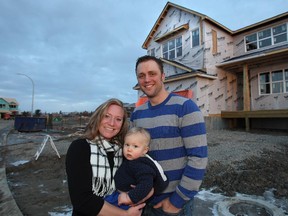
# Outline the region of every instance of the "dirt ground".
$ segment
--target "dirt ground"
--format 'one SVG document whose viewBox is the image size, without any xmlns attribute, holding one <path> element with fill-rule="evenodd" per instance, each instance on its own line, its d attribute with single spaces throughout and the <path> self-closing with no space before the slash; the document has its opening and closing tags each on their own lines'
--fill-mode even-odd
<svg viewBox="0 0 288 216">
<path fill-rule="evenodd" d="M 11 132 L 8 142 L 12 142 L 18 139 L 18 143 L 11 145 L 7 145 L 1 148 L 1 153 L 4 157 L 7 169 L 7 177 L 9 185 L 17 204 L 24 215 L 51 215 L 55 212 L 64 214 L 72 210 L 68 192 L 65 169 L 65 156 L 68 146 L 75 137 L 67 136 L 67 134 L 50 134 L 57 137 L 54 142 L 61 157 L 60 159 L 53 148 L 47 143 L 43 151 L 36 161 L 34 156 L 43 138 L 44 134 L 24 134 L 15 132 Z M 262 142 L 269 136 L 272 141 L 273 148 L 268 149 L 266 148 L 257 153 L 253 154 L 248 148 L 243 150 L 238 154 L 243 154 L 245 159 L 238 160 L 232 155 L 228 161 L 218 154 L 225 143 L 225 139 L 219 140 L 220 136 L 215 133 L 208 135 L 208 147 L 210 150 L 209 154 L 213 159 L 210 160 L 202 187 L 206 189 L 214 188 L 214 192 L 225 194 L 227 196 L 233 196 L 236 192 L 253 195 L 262 195 L 268 189 L 274 188 L 274 193 L 275 197 L 284 198 L 288 199 L 288 134 L 266 133 L 257 134 L 259 143 L 255 145 L 261 149 Z M 238 134 L 238 138 L 233 135 L 233 147 L 228 151 L 232 153 L 238 152 L 236 146 L 242 146 L 255 136 L 255 134 L 242 132 Z M 229 131 L 222 131 L 222 133 L 229 134 Z M 223 152 L 226 156 L 231 153 Z M 243 134 L 248 136 L 243 138 Z M 279 136 L 281 141 L 277 141 Z"/>
<path fill-rule="evenodd" d="M 236 191 L 237 192 L 245 194 L 262 196 L 265 191 L 273 188 L 275 197 L 280 198 L 284 197 L 288 199 L 288 148 L 286 147 L 285 151 L 281 152 L 264 151 L 260 157 L 256 156 L 253 156 L 243 161 L 236 166 L 228 165 L 224 165 L 218 161 L 213 163 L 208 166 L 207 173 L 204 181 L 201 187 L 209 188 L 216 187 L 212 192 L 222 193 L 227 196 L 235 196 Z"/>
</svg>

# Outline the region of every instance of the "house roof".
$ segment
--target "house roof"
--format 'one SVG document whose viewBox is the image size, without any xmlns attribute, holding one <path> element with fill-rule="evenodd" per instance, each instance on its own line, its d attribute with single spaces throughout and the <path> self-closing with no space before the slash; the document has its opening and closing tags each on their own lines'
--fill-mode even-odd
<svg viewBox="0 0 288 216">
<path fill-rule="evenodd" d="M 273 23 L 281 20 L 286 19 L 288 18 L 288 11 L 283 13 L 282 13 L 278 15 L 272 17 L 261 21 L 250 25 L 239 29 L 235 31 L 233 31 L 233 35 L 234 35 L 242 33 L 246 31 L 250 31 L 251 29 L 258 28 L 262 26 L 266 26 L 270 24 L 271 23 Z"/>
<path fill-rule="evenodd" d="M 187 66 L 183 64 L 176 61 L 164 59 L 165 58 L 160 58 L 160 60 L 164 63 L 174 66 L 187 72 L 177 74 L 167 77 L 165 77 L 165 81 L 163 82 L 168 83 L 174 81 L 181 80 L 193 77 L 200 77 L 210 79 L 214 79 L 218 78 L 214 75 L 207 74 L 207 72 L 202 70 L 197 70 L 193 68 Z M 134 90 L 138 90 L 140 88 L 138 84 L 136 84 L 133 88 Z"/>
<path fill-rule="evenodd" d="M 281 62 L 286 61 L 288 58 L 288 44 L 283 44 L 285 45 L 270 48 L 265 50 L 260 50 L 255 52 L 249 53 L 229 59 L 229 60 L 224 61 L 219 64 L 215 65 L 218 67 L 233 71 L 242 71 L 243 65 L 247 63 L 250 67 L 250 68 L 254 66 L 256 67 L 260 65 L 269 65 L 273 62 L 274 63 L 278 61 Z"/>
<path fill-rule="evenodd" d="M 161 23 L 165 18 L 168 12 L 171 7 L 174 7 L 181 10 L 191 14 L 193 14 L 200 17 L 202 21 L 205 20 L 217 26 L 232 35 L 236 35 L 242 33 L 246 31 L 249 31 L 254 28 L 258 28 L 262 26 L 269 25 L 267 24 L 271 23 L 288 18 L 288 11 L 284 13 L 275 16 L 256 23 L 242 28 L 235 31 L 233 31 L 216 21 L 208 16 L 190 9 L 181 6 L 170 2 L 167 2 L 164 8 L 155 23 L 150 32 L 146 38 L 142 46 L 143 49 L 147 49 L 149 43 L 153 38 L 155 41 L 160 40 L 164 37 L 162 35 L 160 39 L 158 38 L 154 38 L 154 36 L 158 29 Z M 184 25 L 180 28 L 175 29 L 170 32 L 166 33 L 166 35 L 173 33 L 173 32 L 176 33 L 181 30 L 186 26 Z"/>
<path fill-rule="evenodd" d="M 216 76 L 207 74 L 207 72 L 202 70 L 197 70 L 195 69 L 182 64 L 176 61 L 164 59 L 165 58 L 159 58 L 165 63 L 174 66 L 183 70 L 186 71 L 185 73 L 177 74 L 170 76 L 165 78 L 165 83 L 170 82 L 178 80 L 186 79 L 192 77 L 196 77 L 194 76 L 201 77 L 210 79 L 214 79 L 218 78 Z"/>
<path fill-rule="evenodd" d="M 19 104 L 15 98 L 8 98 L 0 97 L 1 98 L 7 102 L 8 104 L 12 104 L 19 105 Z"/>
<path fill-rule="evenodd" d="M 181 6 L 170 2 L 167 2 L 164 8 L 159 16 L 150 32 L 144 42 L 142 46 L 143 49 L 147 49 L 148 47 L 149 42 L 152 40 L 162 21 L 163 21 L 166 16 L 168 12 L 171 7 L 174 7 L 181 10 L 191 14 L 193 14 L 200 17 L 202 21 L 203 20 L 206 20 L 218 26 L 224 30 L 230 32 L 228 33 L 232 33 L 232 31 L 223 25 L 219 23 L 211 18 L 203 14 L 187 8 Z M 174 31 L 176 30 L 171 30 Z"/>
</svg>

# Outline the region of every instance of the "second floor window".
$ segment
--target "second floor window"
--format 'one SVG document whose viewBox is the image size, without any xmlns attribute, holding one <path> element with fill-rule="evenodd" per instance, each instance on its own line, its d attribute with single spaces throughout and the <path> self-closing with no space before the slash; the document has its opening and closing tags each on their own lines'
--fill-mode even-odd
<svg viewBox="0 0 288 216">
<path fill-rule="evenodd" d="M 276 44 L 282 42 L 287 41 L 287 28 L 286 24 L 285 24 L 275 27 L 272 29 L 273 33 L 273 40 L 274 44 Z"/>
<path fill-rule="evenodd" d="M 192 31 L 192 47 L 195 47 L 200 45 L 199 29 L 199 28 L 198 28 Z"/>
<path fill-rule="evenodd" d="M 263 30 L 252 34 L 245 37 L 246 51 L 249 51 L 265 47 L 273 45 L 278 43 L 287 41 L 287 25 L 286 23 L 275 27 Z"/>
<path fill-rule="evenodd" d="M 152 49 L 148 51 L 148 55 L 153 56 L 155 56 L 155 48 Z"/>
<path fill-rule="evenodd" d="M 182 36 L 181 36 L 167 42 L 163 44 L 162 48 L 163 58 L 165 58 L 171 60 L 176 59 L 174 58 L 181 57 L 182 55 Z"/>
</svg>

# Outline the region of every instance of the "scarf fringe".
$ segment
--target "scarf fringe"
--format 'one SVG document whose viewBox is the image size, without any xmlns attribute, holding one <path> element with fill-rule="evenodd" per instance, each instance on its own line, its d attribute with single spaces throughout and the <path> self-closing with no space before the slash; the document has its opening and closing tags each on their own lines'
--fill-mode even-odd
<svg viewBox="0 0 288 216">
<path fill-rule="evenodd" d="M 114 184 L 112 183 L 111 185 L 111 179 L 99 178 L 93 178 L 92 186 L 93 194 L 103 197 L 112 193 L 115 189 L 113 186 Z"/>
<path fill-rule="evenodd" d="M 119 167 L 122 162 L 122 150 L 120 146 L 113 144 L 111 144 L 105 140 L 98 141 L 94 140 L 94 142 L 87 140 L 90 144 L 91 152 L 90 162 L 92 166 L 92 171 L 93 175 L 92 180 L 92 190 L 95 195 L 103 197 L 112 193 L 115 189 L 115 183 L 113 177 L 116 171 Z M 114 159 L 114 164 L 112 176 L 111 177 L 111 173 L 107 156 L 106 151 L 114 151 L 115 154 Z"/>
</svg>

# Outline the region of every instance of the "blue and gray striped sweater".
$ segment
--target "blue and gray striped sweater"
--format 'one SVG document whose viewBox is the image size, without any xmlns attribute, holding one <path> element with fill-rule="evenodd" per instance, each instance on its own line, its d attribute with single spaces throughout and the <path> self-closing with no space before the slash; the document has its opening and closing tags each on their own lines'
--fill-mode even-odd
<svg viewBox="0 0 288 216">
<path fill-rule="evenodd" d="M 197 193 L 203 180 L 207 163 L 207 143 L 205 123 L 201 112 L 195 103 L 191 100 L 175 94 L 170 93 L 168 97 L 160 104 L 152 107 L 149 101 L 141 106 L 137 107 L 131 115 L 131 126 L 136 126 L 145 128 L 150 132 L 151 140 L 149 154 L 153 159 L 157 160 L 162 167 L 169 181 L 168 187 L 164 190 L 162 194 L 153 197 L 152 203 L 156 203 L 170 196 L 170 201 L 176 208 L 182 208 L 185 203 L 194 197 Z"/>
</svg>

